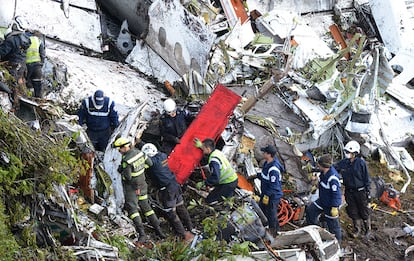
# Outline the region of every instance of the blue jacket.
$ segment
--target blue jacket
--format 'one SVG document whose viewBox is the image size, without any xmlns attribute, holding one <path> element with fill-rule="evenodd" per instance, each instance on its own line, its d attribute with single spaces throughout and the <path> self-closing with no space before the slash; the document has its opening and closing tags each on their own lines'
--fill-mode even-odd
<svg viewBox="0 0 414 261">
<path fill-rule="evenodd" d="M 102 108 L 98 110 L 94 106 L 92 101 L 93 97 L 91 96 L 83 100 L 81 107 L 78 112 L 79 120 L 79 125 L 86 123 L 88 130 L 93 131 L 102 131 L 107 129 L 111 127 L 114 128 L 118 127 L 119 123 L 117 111 L 114 109 L 115 103 L 108 98 L 110 97 L 104 97 L 104 104 Z"/>
<path fill-rule="evenodd" d="M 340 161 L 336 164 L 334 166 L 342 176 L 345 189 L 355 189 L 364 188 L 369 191 L 371 182 L 366 162 L 360 157 L 356 157 L 352 163 L 349 159 L 344 159 Z"/>
<path fill-rule="evenodd" d="M 176 115 L 175 117 L 171 117 L 171 116 L 165 113 L 161 116 L 160 127 L 160 133 L 162 137 L 164 142 L 169 142 L 175 144 L 177 140 L 181 138 L 184 134 L 187 128 L 187 123 L 189 119 L 189 115 L 185 111 L 177 110 Z"/>
<path fill-rule="evenodd" d="M 265 162 L 263 167 L 262 172 L 259 176 L 261 183 L 261 192 L 262 196 L 265 195 L 269 196 L 270 200 L 274 200 L 279 199 L 283 196 L 282 187 L 282 172 L 284 172 L 284 169 L 276 157 L 271 163 Z"/>
<path fill-rule="evenodd" d="M 319 200 L 321 207 L 338 207 L 341 205 L 342 197 L 341 191 L 340 186 L 341 188 L 339 177 L 339 175 L 334 167 L 331 166 L 329 170 L 324 175 L 321 171 L 319 178 Z"/>
<path fill-rule="evenodd" d="M 166 187 L 171 183 L 176 183 L 176 179 L 174 174 L 172 173 L 167 164 L 166 159 L 167 161 L 167 156 L 166 154 L 162 152 L 158 152 L 155 156 L 151 157 L 153 164 L 149 169 L 148 171 L 150 175 L 150 177 L 158 188 Z"/>
<path fill-rule="evenodd" d="M 26 50 L 29 46 L 25 48 L 22 47 L 23 43 L 20 34 L 27 35 L 23 32 L 18 31 L 14 31 L 12 32 L 6 36 L 5 40 L 0 44 L 0 60 L 3 61 L 8 61 L 14 63 L 21 64 L 25 64 L 26 56 Z"/>
</svg>

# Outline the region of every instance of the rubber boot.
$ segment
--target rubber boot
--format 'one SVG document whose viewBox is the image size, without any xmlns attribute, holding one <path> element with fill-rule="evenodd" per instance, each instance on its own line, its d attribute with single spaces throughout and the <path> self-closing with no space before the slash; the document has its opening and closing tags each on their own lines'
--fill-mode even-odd
<svg viewBox="0 0 414 261">
<path fill-rule="evenodd" d="M 276 228 L 269 228 L 269 231 L 272 237 L 275 238 L 278 236 L 278 229 Z"/>
<path fill-rule="evenodd" d="M 155 214 L 153 214 L 147 217 L 150 223 L 153 227 L 156 233 L 161 239 L 165 239 L 166 237 L 166 236 L 161 229 L 159 220 Z"/>
<path fill-rule="evenodd" d="M 138 240 L 138 242 L 146 242 L 147 240 L 147 236 L 144 229 L 141 218 L 138 216 L 139 217 L 135 217 L 133 221 L 136 229 L 136 231 L 139 235 Z"/>
<path fill-rule="evenodd" d="M 42 98 L 42 85 L 41 81 L 32 81 L 32 83 L 34 90 L 34 97 L 41 98 Z"/>
<path fill-rule="evenodd" d="M 361 232 L 361 220 L 359 219 L 354 219 L 353 222 L 353 230 L 351 234 L 352 237 L 354 238 L 358 238 Z"/>
<path fill-rule="evenodd" d="M 365 236 L 369 238 L 371 235 L 371 221 L 369 217 L 368 219 L 364 220 L 363 221 Z"/>
<path fill-rule="evenodd" d="M 183 204 L 178 206 L 177 205 L 176 210 L 177 214 L 182 222 L 182 224 L 188 229 L 186 230 L 192 231 L 193 229 L 194 228 L 189 214 L 188 211 L 184 205 Z"/>
</svg>

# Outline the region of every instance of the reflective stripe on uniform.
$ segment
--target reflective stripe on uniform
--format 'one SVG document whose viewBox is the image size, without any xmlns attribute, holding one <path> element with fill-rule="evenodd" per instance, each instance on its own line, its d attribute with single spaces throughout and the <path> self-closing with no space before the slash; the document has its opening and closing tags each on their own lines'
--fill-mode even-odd
<svg viewBox="0 0 414 261">
<path fill-rule="evenodd" d="M 140 201 L 148 199 L 148 194 L 144 195 L 142 195 L 138 196 L 138 200 L 142 200 Z"/>
<path fill-rule="evenodd" d="M 41 59 L 39 51 L 40 44 L 40 40 L 38 37 L 34 36 L 30 36 L 31 44 L 27 50 L 26 53 L 26 63 L 42 62 L 41 61 Z"/>
<path fill-rule="evenodd" d="M 133 220 L 135 218 L 140 216 L 141 215 L 137 212 L 134 213 L 130 215 L 130 219 Z"/>
<path fill-rule="evenodd" d="M 140 170 L 142 171 L 136 172 L 132 172 L 131 175 L 132 177 L 136 177 L 139 176 L 144 173 L 144 169 Z"/>
<path fill-rule="evenodd" d="M 154 210 L 151 210 L 144 213 L 145 218 L 146 217 L 150 216 L 154 214 L 155 214 Z"/>
<path fill-rule="evenodd" d="M 327 181 L 327 183 L 323 183 L 325 182 L 320 181 L 320 185 L 324 188 L 326 189 L 330 189 L 329 183 L 331 182 L 329 181 L 335 180 L 339 183 L 337 184 L 340 184 L 340 182 L 339 178 L 333 175 L 329 177 Z"/>
<path fill-rule="evenodd" d="M 219 164 L 220 170 L 219 184 L 227 184 L 232 182 L 236 180 L 237 179 L 237 175 L 235 171 L 229 162 L 225 157 L 223 153 L 218 150 L 214 150 L 210 155 L 209 160 L 209 162 L 216 162 Z"/>
<path fill-rule="evenodd" d="M 89 102 L 89 98 L 88 98 L 86 99 L 85 100 L 85 105 L 87 109 L 89 115 L 96 116 L 100 116 L 104 117 L 109 115 L 110 113 L 110 108 L 112 103 L 111 99 L 109 99 L 107 111 L 91 111 L 90 108 Z"/>
</svg>

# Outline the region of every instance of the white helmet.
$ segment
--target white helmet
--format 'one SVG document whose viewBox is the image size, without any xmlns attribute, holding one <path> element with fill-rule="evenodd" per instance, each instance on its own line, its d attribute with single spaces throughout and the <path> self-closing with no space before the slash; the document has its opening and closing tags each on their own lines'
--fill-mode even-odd
<svg viewBox="0 0 414 261">
<path fill-rule="evenodd" d="M 176 110 L 176 104 L 174 100 L 170 98 L 169 98 L 164 101 L 164 110 L 168 113 L 172 112 Z"/>
<path fill-rule="evenodd" d="M 359 154 L 360 152 L 360 146 L 358 142 L 354 140 L 349 141 L 345 146 L 344 149 L 346 151 L 348 151 L 352 153 Z"/>
<path fill-rule="evenodd" d="M 141 149 L 143 153 L 147 155 L 148 157 L 152 157 L 156 155 L 158 151 L 155 145 L 151 143 L 145 143 L 147 144 L 143 145 L 142 149 Z"/>
<path fill-rule="evenodd" d="M 20 31 L 26 31 L 24 30 L 28 29 L 29 25 L 28 21 L 23 17 L 21 16 L 16 16 L 14 19 L 12 26 L 13 29 Z"/>
</svg>

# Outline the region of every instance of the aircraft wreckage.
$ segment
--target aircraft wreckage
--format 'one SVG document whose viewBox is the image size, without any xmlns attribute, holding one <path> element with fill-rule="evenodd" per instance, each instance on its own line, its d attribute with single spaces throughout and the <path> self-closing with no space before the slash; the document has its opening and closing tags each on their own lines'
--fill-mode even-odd
<svg viewBox="0 0 414 261">
<path fill-rule="evenodd" d="M 323 40 L 296 12 L 261 7 L 257 2 L 258 11 L 254 17 L 239 6 L 241 2 L 220 0 L 222 12 L 210 3 L 184 4 L 179 1 L 96 1 L 123 23 L 116 34 L 108 19 L 99 12 L 94 1 L 21 1 L 15 0 L 14 8 L 5 9 L 0 20 L 5 28 L 15 13 L 31 18 L 33 28 L 45 34 L 51 49 L 62 42 L 101 55 L 113 44 L 107 40 L 115 35 L 118 50 L 129 64 L 162 83 L 166 80 L 174 84 L 167 91 L 178 99 L 192 98 L 192 102 L 182 102 L 182 106 L 194 112 L 196 119 L 184 138 L 171 155 L 169 161 L 181 184 L 188 182 L 188 188 L 193 189 L 189 176 L 200 170 L 195 166 L 200 156 L 191 152 L 180 164 L 172 165 L 181 159 L 185 151 L 193 149 L 192 141 L 196 137 L 211 137 L 221 141 L 223 152 L 236 163 L 240 176 L 248 181 L 239 194 L 243 206 L 247 206 L 246 213 L 254 209 L 254 203 L 242 201 L 249 195 L 260 188 L 260 184 L 248 180 L 260 170 L 256 158 L 260 160 L 258 148 L 271 142 L 279 148 L 278 155 L 288 170 L 288 179 L 297 193 L 286 199 L 286 206 L 295 206 L 285 212 L 287 222 L 300 224 L 308 198 L 310 186 L 306 169 L 303 165 L 308 151 L 318 148 L 332 148 L 332 152 L 341 153 L 344 141 L 355 137 L 364 144 L 365 156 L 377 149 L 390 168 L 400 169 L 407 177 L 401 193 L 405 192 L 411 180 L 408 171 L 413 171 L 413 161 L 403 146 L 412 140 L 413 118 L 411 59 L 412 37 L 405 37 L 397 21 L 404 9 L 390 1 L 371 0 L 365 4 L 350 6 L 359 18 L 357 27 L 349 27 L 345 34 L 334 22 L 328 26 L 332 37 Z M 76 142 L 91 168 L 87 176 L 80 179 L 79 186 L 87 200 L 91 202 L 88 211 L 98 216 L 104 213 L 127 234 L 134 230 L 122 213 L 123 195 L 117 167 L 120 161 L 120 154 L 109 145 L 104 154 L 95 155 L 82 128 L 63 118 L 55 123 L 69 136 L 80 134 Z M 254 251 L 251 256 L 261 257 L 278 256 L 285 260 L 306 260 L 305 246 L 311 246 L 321 260 L 339 260 L 339 245 L 334 237 L 321 228 L 310 226 L 285 232 L 268 246 L 261 245 L 263 251 Z M 63 185 L 55 188 L 65 204 L 66 211 L 61 211 L 60 206 L 48 201 L 44 206 L 48 224 L 59 222 L 76 231 L 76 237 L 86 231 L 87 246 L 66 246 L 85 258 L 95 257 L 96 253 L 107 260 L 118 260 L 118 250 L 91 237 L 94 223 L 86 215 L 80 214 L 74 219 L 76 207 Z M 157 93 L 149 102 L 141 97 L 149 94 L 138 92 L 139 101 L 129 100 L 121 112 L 122 122 L 112 135 L 110 144 L 118 134 L 134 142 L 138 139 L 149 142 L 157 136 L 156 122 L 165 94 Z M 47 110 L 43 102 L 22 97 L 21 106 L 26 113 L 19 115 L 35 129 L 41 128 L 38 109 Z M 66 89 L 89 91 L 97 86 L 71 80 Z M 254 210 L 251 221 L 238 227 L 239 237 L 243 237 L 242 231 L 254 223 L 265 223 Z M 203 122 L 211 120 L 212 113 L 216 115 L 217 129 L 201 129 Z M 64 64 L 64 55 L 52 49 L 48 57 Z M 83 97 L 67 95 L 66 103 L 75 106 Z M 55 11 L 47 12 L 48 18 L 38 19 L 32 14 L 42 12 L 46 7 Z M 325 1 L 324 10 L 334 10 L 344 17 L 340 9 Z M 7 94 L 2 93 L 2 109 L 10 108 Z M 394 18 L 381 12 L 385 6 L 394 13 Z M 60 96 L 48 89 L 47 99 Z M 116 97 L 117 92 L 108 88 L 107 93 Z M 201 236 L 191 243 L 192 248 L 199 243 Z M 396 32 L 395 37 L 389 37 L 388 31 Z M 49 66 L 56 68 L 60 64 L 55 62 Z M 66 76 L 71 73 L 60 68 Z M 72 66 L 80 59 L 73 58 Z M 386 94 L 394 99 L 385 99 Z M 366 11 L 371 6 L 372 13 Z"/>
</svg>

